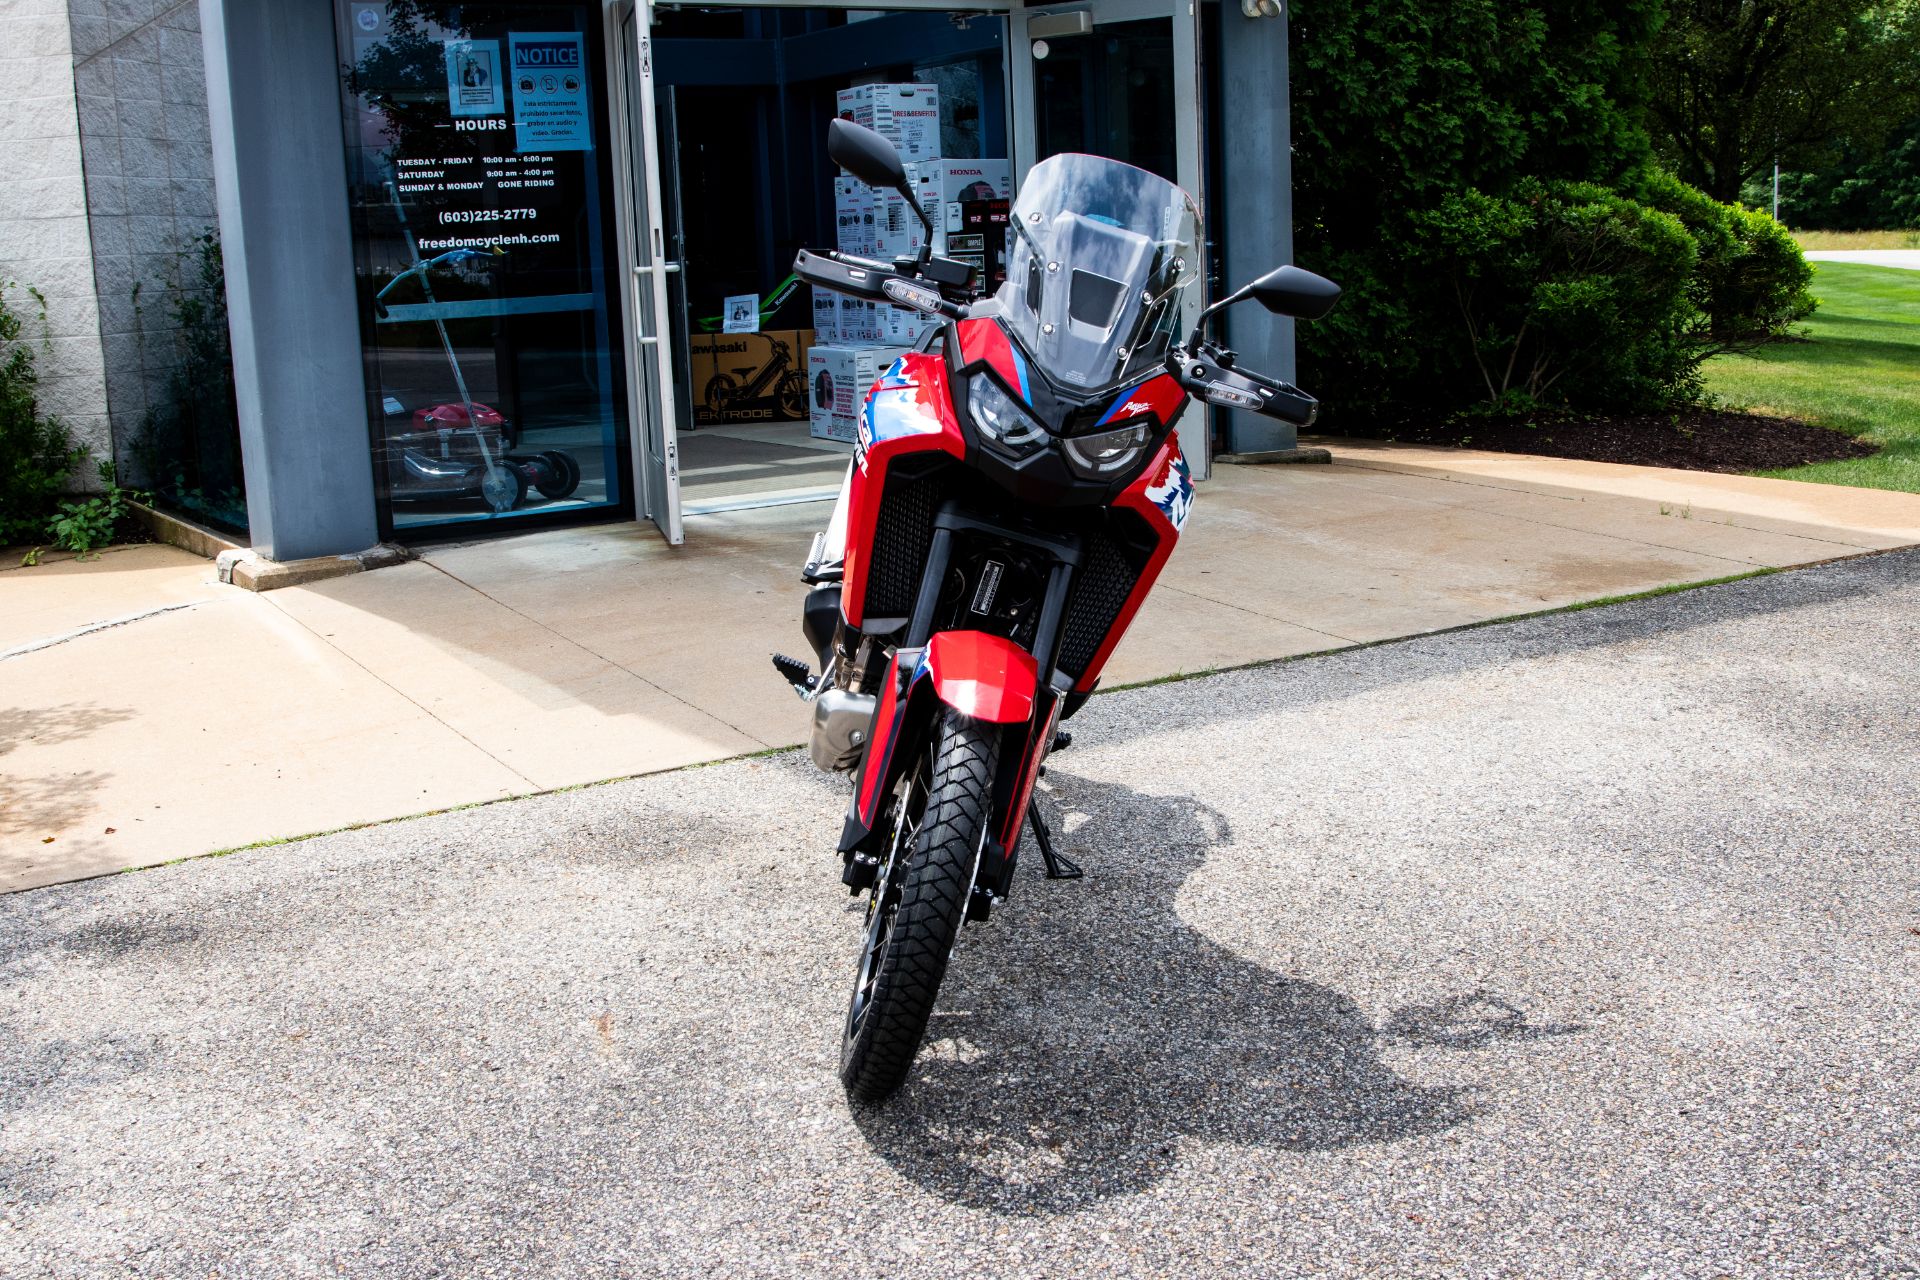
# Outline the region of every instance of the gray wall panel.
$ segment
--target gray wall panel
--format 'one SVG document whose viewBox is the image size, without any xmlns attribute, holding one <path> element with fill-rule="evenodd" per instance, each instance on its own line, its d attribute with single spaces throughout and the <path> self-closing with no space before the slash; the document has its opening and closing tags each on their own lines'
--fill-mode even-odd
<svg viewBox="0 0 1920 1280">
<path fill-rule="evenodd" d="M 224 245 L 236 384 L 253 544 L 265 555 L 282 560 L 361 550 L 378 540 L 351 246 L 332 5 L 323 0 L 200 0 L 219 221 Z"/>
</svg>

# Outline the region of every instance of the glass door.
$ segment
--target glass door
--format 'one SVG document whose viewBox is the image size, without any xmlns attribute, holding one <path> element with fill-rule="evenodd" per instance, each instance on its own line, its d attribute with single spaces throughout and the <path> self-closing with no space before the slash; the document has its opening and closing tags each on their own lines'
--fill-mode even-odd
<svg viewBox="0 0 1920 1280">
<path fill-rule="evenodd" d="M 1197 0 L 1092 0 L 1088 3 L 1012 10 L 1008 46 L 1016 186 L 1035 162 L 1063 151 L 1102 155 L 1152 171 L 1182 186 L 1204 210 L 1200 48 Z M 1205 414 L 1191 405 L 1180 420 L 1182 445 L 1196 478 L 1211 471 Z M 1192 328 L 1204 304 L 1200 289 L 1192 289 L 1186 301 L 1185 329 Z"/>
<path fill-rule="evenodd" d="M 640 505 L 671 545 L 684 542 L 680 502 L 680 468 L 676 430 L 676 382 L 672 343 L 670 275 L 679 265 L 669 260 L 658 145 L 659 136 L 651 34 L 652 0 L 629 0 L 610 10 L 621 70 L 618 118 L 625 132 L 625 145 L 617 149 L 619 189 L 632 193 L 622 246 L 622 268 L 629 287 L 621 291 L 632 336 L 628 356 Z"/>
<path fill-rule="evenodd" d="M 421 4 L 413 0 L 337 0 L 335 7 L 355 266 L 368 394 L 365 407 L 384 538 L 442 537 L 486 526 L 503 530 L 613 516 L 631 505 L 629 379 L 622 376 L 630 329 L 614 311 L 621 284 L 613 180 L 620 144 L 618 113 L 609 111 L 606 27 L 596 3 Z"/>
</svg>

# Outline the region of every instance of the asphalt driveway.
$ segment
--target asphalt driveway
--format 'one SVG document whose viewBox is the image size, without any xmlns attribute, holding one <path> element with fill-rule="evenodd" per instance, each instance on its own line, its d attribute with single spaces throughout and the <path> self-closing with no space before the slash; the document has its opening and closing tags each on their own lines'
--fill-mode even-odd
<svg viewBox="0 0 1920 1280">
<path fill-rule="evenodd" d="M 1901 552 L 1669 596 L 1095 698 L 1053 770 L 1048 804 L 1087 880 L 1054 885 L 1028 872 L 991 926 L 965 934 L 921 1068 L 892 1106 L 851 1114 L 832 1074 L 857 925 L 830 852 L 845 788 L 786 753 L 422 819 L 0 899 L 0 1276 L 1478 1275 L 1899 1276 L 1920 1274 L 1920 733 L 1913 708 L 1920 641 L 1920 553 Z"/>
</svg>

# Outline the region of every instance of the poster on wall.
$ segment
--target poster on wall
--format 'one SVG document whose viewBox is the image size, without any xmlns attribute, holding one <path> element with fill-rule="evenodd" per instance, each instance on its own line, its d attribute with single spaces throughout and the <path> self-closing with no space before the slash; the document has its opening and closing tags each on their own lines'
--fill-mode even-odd
<svg viewBox="0 0 1920 1280">
<path fill-rule="evenodd" d="M 520 152 L 576 151 L 591 150 L 590 103 L 586 77 L 583 36 L 578 33 L 513 33 L 510 38 L 515 140 L 515 149 Z"/>
<path fill-rule="evenodd" d="M 449 111 L 452 116 L 468 118 L 501 115 L 504 111 L 504 97 L 501 85 L 500 45 L 498 41 L 458 39 L 445 41 Z"/>
<path fill-rule="evenodd" d="M 759 331 L 759 294 L 729 296 L 724 299 L 723 314 L 723 333 L 753 333 Z"/>
</svg>

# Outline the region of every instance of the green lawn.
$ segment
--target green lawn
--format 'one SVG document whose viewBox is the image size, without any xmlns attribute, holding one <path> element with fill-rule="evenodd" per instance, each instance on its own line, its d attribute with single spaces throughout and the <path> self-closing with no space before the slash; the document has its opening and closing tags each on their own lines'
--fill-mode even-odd
<svg viewBox="0 0 1920 1280">
<path fill-rule="evenodd" d="M 1842 263 L 1816 263 L 1813 290 L 1821 305 L 1807 325 L 1811 341 L 1763 348 L 1755 354 L 1718 357 L 1702 368 L 1707 389 L 1732 406 L 1796 417 L 1866 437 L 1884 446 L 1876 456 L 1759 473 L 1799 480 L 1920 492 L 1920 271 Z"/>
</svg>

